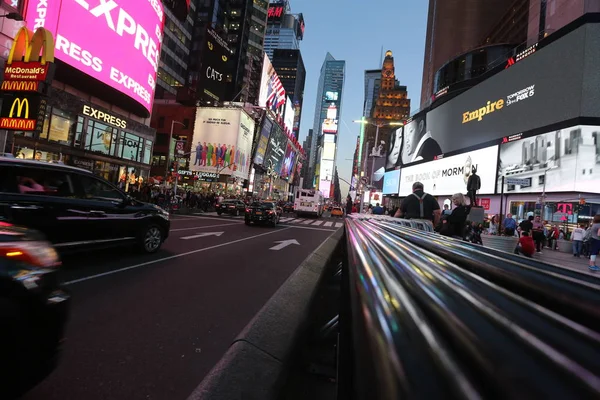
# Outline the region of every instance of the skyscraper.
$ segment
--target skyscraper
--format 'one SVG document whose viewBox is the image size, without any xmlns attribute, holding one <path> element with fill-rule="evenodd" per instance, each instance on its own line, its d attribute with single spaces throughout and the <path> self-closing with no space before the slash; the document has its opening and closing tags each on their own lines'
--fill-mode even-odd
<svg viewBox="0 0 600 400">
<path fill-rule="evenodd" d="M 309 163 L 310 169 L 309 173 L 315 185 L 319 186 L 319 180 L 331 181 L 335 162 L 338 127 L 338 121 L 341 115 L 343 89 L 345 77 L 345 61 L 336 59 L 328 52 L 321 69 L 318 86 L 313 127 L 313 138 L 311 142 Z M 329 174 L 327 177 L 322 174 Z"/>
<path fill-rule="evenodd" d="M 381 69 L 376 69 L 374 70 L 365 70 L 364 74 L 365 84 L 363 116 L 370 119 L 374 102 L 379 92 L 381 73 Z"/>
<path fill-rule="evenodd" d="M 303 39 L 305 23 L 304 22 L 303 14 L 291 14 L 289 4 L 286 0 L 285 2 L 270 3 L 269 8 L 264 48 L 266 54 L 273 60 L 273 53 L 275 49 L 299 49 L 301 40 Z"/>
<path fill-rule="evenodd" d="M 275 49 L 273 53 L 272 64 L 276 71 L 284 87 L 287 96 L 289 96 L 293 104 L 295 113 L 293 127 L 293 132 L 297 139 L 299 134 L 306 75 L 306 71 L 300 50 L 286 49 Z"/>
</svg>

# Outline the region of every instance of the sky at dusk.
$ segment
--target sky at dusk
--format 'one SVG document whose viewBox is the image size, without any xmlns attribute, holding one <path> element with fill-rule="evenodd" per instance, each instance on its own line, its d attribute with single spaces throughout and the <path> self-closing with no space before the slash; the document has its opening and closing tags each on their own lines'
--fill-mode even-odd
<svg viewBox="0 0 600 400">
<path fill-rule="evenodd" d="M 402 85 L 406 85 L 413 112 L 419 108 L 428 2 L 427 0 L 375 0 L 368 2 L 353 0 L 290 0 L 292 13 L 303 13 L 306 25 L 305 35 L 300 47 L 307 73 L 302 114 L 300 140 L 304 140 L 313 123 L 319 73 L 327 52 L 331 53 L 334 58 L 346 61 L 346 72 L 338 140 L 337 165 L 340 178 L 350 181 L 356 138 L 360 132 L 360 126 L 351 121 L 362 118 L 364 95 L 364 70 L 381 68 L 381 50 L 391 50 L 394 56 L 396 77 Z M 340 180 L 343 198 L 347 194 L 348 185 Z"/>
</svg>

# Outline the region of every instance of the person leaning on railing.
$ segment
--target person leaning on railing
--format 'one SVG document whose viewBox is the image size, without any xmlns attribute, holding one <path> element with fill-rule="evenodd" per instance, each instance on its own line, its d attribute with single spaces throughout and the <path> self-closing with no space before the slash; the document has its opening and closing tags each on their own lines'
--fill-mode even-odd
<svg viewBox="0 0 600 400">
<path fill-rule="evenodd" d="M 432 221 L 434 226 L 438 224 L 440 219 L 441 213 L 440 207 L 436 199 L 431 195 L 424 192 L 424 185 L 420 182 L 415 182 L 412 187 L 413 193 L 406 197 L 402 202 L 394 217 L 408 219 L 420 219 Z"/>
</svg>

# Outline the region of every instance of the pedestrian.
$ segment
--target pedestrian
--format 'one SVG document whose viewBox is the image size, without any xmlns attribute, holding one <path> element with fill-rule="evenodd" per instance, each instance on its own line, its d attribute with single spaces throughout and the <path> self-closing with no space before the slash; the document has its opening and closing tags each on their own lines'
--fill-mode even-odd
<svg viewBox="0 0 600 400">
<path fill-rule="evenodd" d="M 450 209 L 448 204 L 444 204 L 444 208 L 442 212 L 442 215 L 446 215 L 447 216 L 451 215 L 452 211 Z"/>
<path fill-rule="evenodd" d="M 346 215 L 350 215 L 353 211 L 353 202 L 351 197 L 349 193 L 346 200 Z"/>
<path fill-rule="evenodd" d="M 384 214 L 384 210 L 380 205 L 379 203 L 376 203 L 376 205 L 374 208 L 373 207 L 372 214 L 377 215 L 382 215 Z"/>
<path fill-rule="evenodd" d="M 581 254 L 582 250 L 583 241 L 585 234 L 585 225 L 581 224 L 580 227 L 574 229 L 572 233 L 572 238 L 573 256 L 579 258 Z"/>
<path fill-rule="evenodd" d="M 589 269 L 592 271 L 599 271 L 600 269 L 596 264 L 596 260 L 597 256 L 600 251 L 600 213 L 594 216 L 591 235 L 590 244 L 590 254 Z"/>
<path fill-rule="evenodd" d="M 528 218 L 522 221 L 521 222 L 519 225 L 519 229 L 520 233 L 525 232 L 531 233 L 531 232 L 533 228 L 533 221 L 534 217 L 533 216 L 529 216 Z"/>
<path fill-rule="evenodd" d="M 495 215 L 491 217 L 490 223 L 488 229 L 488 234 L 492 235 L 496 235 L 499 233 L 498 230 L 499 229 L 498 222 L 498 217 L 499 216 Z"/>
<path fill-rule="evenodd" d="M 470 207 L 466 205 L 465 196 L 461 193 L 457 193 L 452 196 L 452 201 L 455 207 L 450 215 L 443 219 L 443 224 L 448 226 L 442 226 L 440 232 L 445 235 L 457 237 L 461 239 L 465 237 L 465 224 L 470 211 Z"/>
<path fill-rule="evenodd" d="M 412 186 L 413 193 L 405 198 L 393 217 L 409 219 L 422 219 L 432 221 L 434 226 L 438 225 L 440 219 L 441 213 L 440 207 L 436 199 L 431 195 L 424 192 L 424 185 L 420 182 L 415 182 Z"/>
<path fill-rule="evenodd" d="M 532 222 L 532 237 L 536 245 L 536 252 L 540 254 L 542 253 L 541 250 L 544 240 L 543 231 L 544 233 L 544 226 L 539 215 L 537 215 Z"/>
<path fill-rule="evenodd" d="M 535 247 L 534 242 L 528 231 L 523 231 L 516 249 L 515 250 L 515 254 L 521 254 L 527 257 L 532 257 L 535 251 Z"/>
<path fill-rule="evenodd" d="M 517 227 L 517 223 L 515 219 L 511 216 L 513 215 L 509 213 L 506 218 L 505 218 L 503 223 L 504 229 L 504 234 L 507 236 L 511 236 L 511 237 L 515 235 L 515 231 Z"/>
</svg>

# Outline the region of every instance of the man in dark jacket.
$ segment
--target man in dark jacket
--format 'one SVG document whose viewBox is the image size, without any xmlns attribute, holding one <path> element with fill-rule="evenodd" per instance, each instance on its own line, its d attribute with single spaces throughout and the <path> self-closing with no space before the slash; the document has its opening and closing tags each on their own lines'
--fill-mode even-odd
<svg viewBox="0 0 600 400">
<path fill-rule="evenodd" d="M 353 204 L 352 199 L 350 195 L 347 196 L 346 207 L 346 215 L 350 215 L 352 212 Z"/>
<path fill-rule="evenodd" d="M 439 223 L 441 212 L 440 207 L 436 199 L 431 195 L 424 192 L 424 185 L 420 182 L 415 182 L 412 187 L 413 193 L 405 198 L 402 202 L 394 217 L 398 217 L 408 219 L 423 219 L 432 221 L 435 227 Z"/>
</svg>

